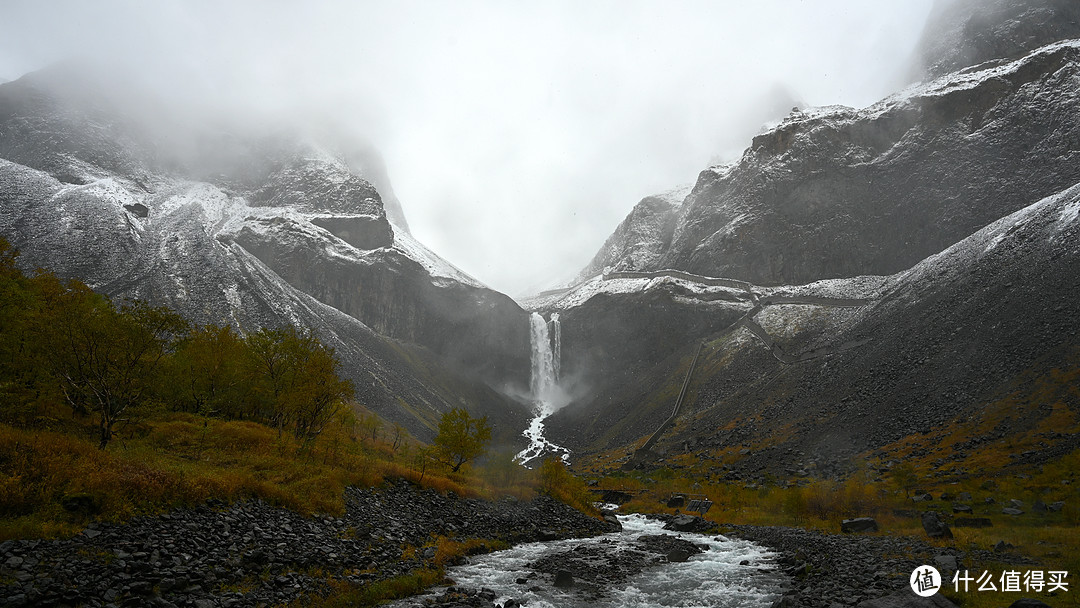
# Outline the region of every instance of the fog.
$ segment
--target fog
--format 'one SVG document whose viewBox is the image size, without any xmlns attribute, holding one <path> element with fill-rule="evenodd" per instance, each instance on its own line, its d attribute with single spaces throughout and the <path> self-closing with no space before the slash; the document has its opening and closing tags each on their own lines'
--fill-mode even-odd
<svg viewBox="0 0 1080 608">
<path fill-rule="evenodd" d="M 0 82 L 61 60 L 87 57 L 136 76 L 166 98 L 194 108 L 219 108 L 275 121 L 327 119 L 365 134 L 381 152 L 414 235 L 445 258 L 492 287 L 514 295 L 574 277 L 640 198 L 690 183 L 710 164 L 736 159 L 765 121 L 782 118 L 793 105 L 867 105 L 901 88 L 932 0 L 868 2 L 864 0 L 719 2 L 293 2 L 7 2 L 0 9 Z"/>
</svg>

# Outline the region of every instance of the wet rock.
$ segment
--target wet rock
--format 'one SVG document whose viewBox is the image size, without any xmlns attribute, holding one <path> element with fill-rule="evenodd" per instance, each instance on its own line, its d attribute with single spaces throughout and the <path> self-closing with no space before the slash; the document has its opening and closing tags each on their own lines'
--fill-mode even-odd
<svg viewBox="0 0 1080 608">
<path fill-rule="evenodd" d="M 560 588 L 568 588 L 573 587 L 575 580 L 573 574 L 566 570 L 560 570 L 556 572 L 554 579 L 554 586 Z"/>
<path fill-rule="evenodd" d="M 669 562 L 676 563 L 686 562 L 690 558 L 690 554 L 686 549 L 678 548 L 668 552 L 666 557 Z"/>
<path fill-rule="evenodd" d="M 716 528 L 716 524 L 697 516 L 683 514 L 675 517 L 667 522 L 664 527 L 671 530 L 687 532 L 705 533 Z"/>
</svg>

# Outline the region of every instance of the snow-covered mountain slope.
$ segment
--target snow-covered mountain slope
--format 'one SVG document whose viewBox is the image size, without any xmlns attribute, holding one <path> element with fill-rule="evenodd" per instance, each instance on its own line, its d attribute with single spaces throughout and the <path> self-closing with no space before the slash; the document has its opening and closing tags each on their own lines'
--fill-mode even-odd
<svg viewBox="0 0 1080 608">
<path fill-rule="evenodd" d="M 1080 311 L 1080 187 L 1080 183 L 994 222 L 960 242 L 895 275 L 824 281 L 805 286 L 776 288 L 757 296 L 762 307 L 749 313 L 753 324 L 739 323 L 694 338 L 705 342 L 688 401 L 675 427 L 654 448 L 669 455 L 691 450 L 699 458 L 713 450 L 737 455 L 736 475 L 755 476 L 765 471 L 808 470 L 827 475 L 850 464 L 852 456 L 881 448 L 905 437 L 926 433 L 943 436 L 965 424 L 983 423 L 990 404 L 1008 403 L 1013 410 L 991 437 L 972 437 L 973 441 L 1007 442 L 1042 425 L 1059 406 L 1080 416 L 1070 376 L 1080 369 L 1080 349 L 1076 341 Z M 563 409 L 548 421 L 549 436 L 579 450 L 632 449 L 670 413 L 671 387 L 681 382 L 695 341 L 688 340 L 652 368 L 640 369 L 629 382 L 594 395 L 592 401 Z M 1047 458 L 1078 447 L 1075 437 L 1051 433 L 1041 437 Z M 698 286 L 702 294 L 718 288 Z M 569 336 L 563 321 L 564 348 Z M 967 457 L 959 452 L 946 462 Z"/>
<path fill-rule="evenodd" d="M 246 329 L 287 323 L 310 328 L 338 350 L 364 404 L 426 437 L 440 412 L 466 403 L 495 420 L 507 437 L 524 427 L 525 408 L 491 388 L 521 393 L 528 384 L 528 316 L 510 298 L 486 288 L 444 261 L 387 219 L 380 192 L 354 169 L 349 157 L 302 137 L 244 138 L 230 133 L 233 150 L 219 153 L 218 172 L 202 155 L 186 156 L 157 137 L 153 127 L 121 118 L 106 97 L 77 101 L 60 93 L 66 86 L 46 73 L 0 86 L 0 233 L 22 250 L 21 263 L 78 279 L 111 296 L 140 298 L 173 308 L 195 323 L 230 323 Z M 200 146 L 217 142 L 217 132 L 190 136 Z"/>
<path fill-rule="evenodd" d="M 970 66 L 994 60 L 1013 60 L 1042 46 L 1061 40 L 1080 37 L 1080 4 L 1070 0 L 938 0 L 932 10 L 918 46 L 912 72 L 916 80 L 937 77 Z"/>
<path fill-rule="evenodd" d="M 679 207 L 690 191 L 690 186 L 683 186 L 661 194 L 646 197 L 639 202 L 608 239 L 590 263 L 578 274 L 575 283 L 597 276 L 607 268 L 615 270 L 655 269 L 660 258 L 670 244 Z"/>
<path fill-rule="evenodd" d="M 1080 181 L 1080 41 L 1064 41 L 1045 46 L 1019 59 L 962 70 L 910 88 L 862 110 L 836 106 L 797 111 L 756 138 L 736 164 L 704 170 L 678 211 L 672 235 L 667 221 L 654 221 L 648 236 L 622 237 L 641 211 L 635 209 L 612 238 L 626 247 L 605 247 L 598 256 L 606 266 L 635 266 L 639 270 L 677 269 L 703 275 L 729 277 L 766 285 L 803 283 L 826 278 L 895 273 L 948 246 L 985 225 L 1026 205 L 1033 198 L 1045 196 Z"/>
</svg>

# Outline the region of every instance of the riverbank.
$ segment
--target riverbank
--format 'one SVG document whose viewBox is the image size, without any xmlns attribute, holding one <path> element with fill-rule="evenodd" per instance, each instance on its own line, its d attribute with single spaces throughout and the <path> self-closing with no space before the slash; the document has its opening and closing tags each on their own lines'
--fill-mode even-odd
<svg viewBox="0 0 1080 608">
<path fill-rule="evenodd" d="M 0 545 L 0 606 L 85 606 L 236 607 L 286 604 L 422 572 L 437 572 L 443 563 L 453 563 L 461 552 L 485 551 L 515 543 L 594 535 L 613 530 L 614 526 L 544 496 L 529 501 L 469 499 L 418 487 L 401 479 L 373 488 L 348 488 L 345 493 L 345 513 L 340 517 L 308 517 L 257 500 L 228 504 L 212 502 L 197 508 L 176 510 L 161 516 L 136 518 L 125 524 L 92 524 L 70 539 L 8 541 Z"/>
</svg>

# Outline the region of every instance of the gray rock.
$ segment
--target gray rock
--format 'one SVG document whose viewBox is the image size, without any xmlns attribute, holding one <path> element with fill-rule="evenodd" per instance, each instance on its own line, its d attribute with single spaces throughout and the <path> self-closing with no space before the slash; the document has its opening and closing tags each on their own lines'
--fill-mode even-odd
<svg viewBox="0 0 1080 608">
<path fill-rule="evenodd" d="M 952 555 L 943 554 L 934 556 L 934 560 L 937 565 L 939 570 L 943 573 L 947 572 L 951 573 L 957 571 L 959 567 L 959 563 L 957 557 Z"/>
<path fill-rule="evenodd" d="M 970 505 L 962 504 L 956 504 L 954 503 L 952 507 L 954 513 L 973 513 L 973 509 Z"/>
<path fill-rule="evenodd" d="M 1002 514 L 1014 516 L 1023 515 L 1024 511 L 1018 508 L 1007 507 L 1002 509 Z"/>
<path fill-rule="evenodd" d="M 1011 549 L 1016 548 L 1010 543 L 1008 543 L 1003 540 L 999 540 L 993 547 L 993 552 L 997 553 L 1001 553 Z"/>
<path fill-rule="evenodd" d="M 932 538 L 952 538 L 953 536 L 949 527 L 942 519 L 939 513 L 932 511 L 927 511 L 922 514 L 922 524 L 925 532 Z"/>
<path fill-rule="evenodd" d="M 862 518 L 846 519 L 841 521 L 841 531 L 845 533 L 877 532 L 879 528 L 877 522 L 873 518 L 867 517 Z"/>
<path fill-rule="evenodd" d="M 1047 513 L 1048 509 L 1047 505 L 1038 499 L 1034 501 L 1032 507 L 1032 511 L 1036 513 Z"/>
<path fill-rule="evenodd" d="M 689 559 L 690 555 L 688 551 L 679 547 L 668 552 L 667 557 L 668 562 L 679 563 L 687 561 Z"/>
<path fill-rule="evenodd" d="M 572 588 L 575 582 L 572 573 L 566 570 L 560 570 L 555 574 L 554 581 L 554 586 L 560 588 Z"/>
<path fill-rule="evenodd" d="M 1022 510 L 1025 506 L 1023 502 L 1019 500 L 1015 499 L 1008 500 L 1008 506 L 1015 509 Z"/>
<path fill-rule="evenodd" d="M 1058 501 L 1050 503 L 1047 507 L 1050 512 L 1060 512 L 1064 508 L 1065 504 L 1063 501 Z"/>
<path fill-rule="evenodd" d="M 956 497 L 956 500 L 962 502 L 970 502 L 972 499 L 972 495 L 968 492 L 959 492 Z"/>
</svg>

